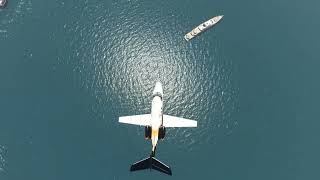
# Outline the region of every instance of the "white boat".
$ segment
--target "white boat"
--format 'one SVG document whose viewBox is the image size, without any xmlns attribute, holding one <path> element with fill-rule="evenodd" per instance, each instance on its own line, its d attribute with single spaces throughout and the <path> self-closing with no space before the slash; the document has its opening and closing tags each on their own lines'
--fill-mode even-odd
<svg viewBox="0 0 320 180">
<path fill-rule="evenodd" d="M 188 41 L 198 35 L 202 32 L 203 32 L 216 24 L 223 18 L 223 15 L 218 15 L 220 16 L 216 16 L 201 24 L 185 35 L 184 38 Z"/>
<path fill-rule="evenodd" d="M 5 6 L 7 2 L 7 0 L 0 0 L 0 8 L 2 7 L 6 7 Z"/>
</svg>

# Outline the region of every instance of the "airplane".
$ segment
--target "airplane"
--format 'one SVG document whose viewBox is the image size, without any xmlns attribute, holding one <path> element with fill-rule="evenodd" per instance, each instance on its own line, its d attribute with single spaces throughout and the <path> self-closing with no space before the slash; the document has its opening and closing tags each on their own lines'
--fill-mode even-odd
<svg viewBox="0 0 320 180">
<path fill-rule="evenodd" d="M 163 90 L 161 82 L 157 82 L 153 91 L 152 97 L 152 101 L 151 114 L 145 114 L 119 117 L 119 122 L 124 123 L 136 125 L 145 126 L 145 139 L 151 139 L 152 143 L 152 150 L 150 156 L 135 163 L 131 166 L 130 171 L 135 171 L 147 169 L 154 169 L 166 174 L 172 175 L 171 168 L 155 158 L 155 153 L 157 145 L 159 139 L 164 139 L 166 131 L 166 128 L 173 127 L 197 127 L 197 121 L 186 119 L 168 115 L 163 114 Z"/>
</svg>

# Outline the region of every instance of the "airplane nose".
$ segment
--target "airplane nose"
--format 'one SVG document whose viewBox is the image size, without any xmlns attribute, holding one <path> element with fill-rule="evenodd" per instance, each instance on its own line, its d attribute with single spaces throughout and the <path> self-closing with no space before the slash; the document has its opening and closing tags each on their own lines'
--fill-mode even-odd
<svg viewBox="0 0 320 180">
<path fill-rule="evenodd" d="M 163 93 L 162 84 L 159 82 L 157 82 L 155 86 L 153 94 L 161 93 L 159 94 L 163 95 Z"/>
</svg>

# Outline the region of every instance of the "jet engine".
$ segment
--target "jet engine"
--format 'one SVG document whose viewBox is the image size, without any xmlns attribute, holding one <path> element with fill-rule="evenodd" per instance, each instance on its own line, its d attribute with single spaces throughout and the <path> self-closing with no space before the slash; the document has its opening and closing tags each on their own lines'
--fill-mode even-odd
<svg viewBox="0 0 320 180">
<path fill-rule="evenodd" d="M 145 139 L 151 139 L 151 133 L 152 129 L 151 131 L 151 126 L 145 126 Z"/>
<path fill-rule="evenodd" d="M 161 126 L 159 129 L 159 134 L 158 135 L 159 139 L 164 139 L 166 130 L 164 126 Z"/>
</svg>

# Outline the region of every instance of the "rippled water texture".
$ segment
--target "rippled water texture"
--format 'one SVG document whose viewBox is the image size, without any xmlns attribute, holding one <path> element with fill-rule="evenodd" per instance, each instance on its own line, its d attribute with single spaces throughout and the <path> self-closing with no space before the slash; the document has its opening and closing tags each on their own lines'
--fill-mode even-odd
<svg viewBox="0 0 320 180">
<path fill-rule="evenodd" d="M 6 154 L 7 150 L 5 146 L 1 146 L 0 144 L 0 173 L 4 173 L 6 168 Z"/>
<path fill-rule="evenodd" d="M 23 18 L 26 16 L 31 14 L 32 10 L 32 1 L 30 0 L 18 0 L 16 1 L 8 1 L 7 7 L 10 7 L 8 8 L 0 9 L 0 17 L 1 15 L 0 24 L 0 38 L 7 37 L 9 37 L 11 33 L 10 30 L 18 25 L 22 24 L 23 22 Z"/>
<path fill-rule="evenodd" d="M 194 143 L 204 143 L 213 142 L 216 137 L 231 133 L 233 128 L 238 124 L 234 115 L 237 111 L 237 95 L 238 91 L 234 84 L 234 78 L 232 72 L 232 60 L 228 58 L 221 46 L 221 40 L 217 36 L 214 29 L 203 35 L 202 39 L 210 36 L 209 40 L 188 42 L 183 39 L 184 33 L 191 28 L 189 24 L 185 24 L 181 19 L 188 21 L 185 14 L 177 14 L 170 8 L 169 3 L 164 5 L 160 1 L 158 6 L 150 2 L 128 1 L 130 2 L 114 2 L 106 9 L 102 4 L 92 7 L 77 5 L 71 10 L 81 12 L 80 18 L 72 19 L 72 24 L 64 25 L 71 37 L 68 46 L 75 50 L 69 61 L 74 67 L 79 83 L 97 98 L 97 103 L 92 110 L 100 112 L 106 107 L 116 102 L 120 107 L 113 107 L 113 114 L 114 118 L 105 120 L 109 123 L 117 123 L 117 116 L 145 113 L 150 113 L 151 93 L 156 81 L 160 80 L 164 87 L 164 113 L 198 120 L 199 128 L 195 129 L 186 129 L 168 130 L 167 143 L 179 143 L 179 146 L 191 148 Z"/>
</svg>

